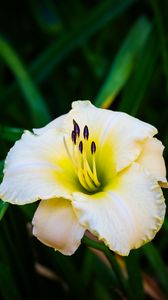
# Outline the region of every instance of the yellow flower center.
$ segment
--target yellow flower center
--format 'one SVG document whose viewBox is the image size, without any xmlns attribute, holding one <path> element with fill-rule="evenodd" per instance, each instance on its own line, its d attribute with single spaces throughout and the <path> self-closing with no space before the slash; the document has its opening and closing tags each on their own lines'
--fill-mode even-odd
<svg viewBox="0 0 168 300">
<path fill-rule="evenodd" d="M 66 151 L 73 165 L 76 174 L 79 180 L 79 181 L 83 188 L 90 192 L 94 192 L 97 191 L 100 186 L 100 183 L 98 179 L 96 167 L 95 152 L 96 154 L 96 145 L 94 141 L 89 139 L 89 130 L 87 125 L 84 126 L 82 136 L 81 134 L 81 130 L 79 126 L 75 120 L 73 120 L 73 123 L 74 127 L 71 133 L 72 148 L 71 152 L 64 137 L 64 143 Z M 91 156 L 91 160 L 88 159 L 89 156 Z"/>
</svg>

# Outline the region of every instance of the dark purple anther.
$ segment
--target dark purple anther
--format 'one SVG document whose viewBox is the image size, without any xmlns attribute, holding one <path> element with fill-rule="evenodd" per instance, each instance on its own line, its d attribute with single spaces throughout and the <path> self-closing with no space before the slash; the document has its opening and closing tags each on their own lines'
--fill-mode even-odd
<svg viewBox="0 0 168 300">
<path fill-rule="evenodd" d="M 81 153 L 82 155 L 83 149 L 83 145 L 82 141 L 80 141 L 79 146 L 79 150 Z"/>
<path fill-rule="evenodd" d="M 76 134 L 74 130 L 73 130 L 71 134 L 71 137 L 74 144 L 76 144 Z"/>
<path fill-rule="evenodd" d="M 74 130 L 76 134 L 76 136 L 77 134 L 79 138 L 80 132 L 80 128 L 76 121 L 74 119 L 73 121 L 74 126 Z"/>
<path fill-rule="evenodd" d="M 85 125 L 83 132 L 84 139 L 87 139 L 88 141 L 89 135 L 89 131 L 87 125 Z"/>
<path fill-rule="evenodd" d="M 94 141 L 92 141 L 91 146 L 91 152 L 93 155 L 96 151 L 96 145 Z"/>
</svg>

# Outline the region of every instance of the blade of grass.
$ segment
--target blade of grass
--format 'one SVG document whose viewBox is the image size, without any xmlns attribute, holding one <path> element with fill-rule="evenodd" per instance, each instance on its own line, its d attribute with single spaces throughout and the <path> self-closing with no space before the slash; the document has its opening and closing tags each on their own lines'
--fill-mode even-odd
<svg viewBox="0 0 168 300">
<path fill-rule="evenodd" d="M 143 247 L 143 252 L 150 264 L 154 272 L 158 278 L 160 282 L 160 283 L 167 294 L 168 296 L 168 272 L 162 259 L 157 249 L 154 245 L 153 243 L 149 243 Z"/>
<path fill-rule="evenodd" d="M 95 104 L 99 107 L 105 108 L 109 107 L 115 98 L 126 83 L 132 71 L 135 66 L 135 62 L 139 54 L 140 54 L 148 36 L 151 30 L 151 25 L 145 17 L 142 17 L 138 19 L 129 32 L 114 60 L 110 69 L 110 71 L 101 88 L 96 99 Z"/>
<path fill-rule="evenodd" d="M 30 66 L 30 72 L 36 82 L 42 82 L 54 69 L 60 62 L 64 59 L 76 48 L 81 45 L 85 42 L 95 33 L 106 25 L 107 25 L 109 21 L 113 20 L 127 9 L 134 3 L 138 0 L 116 0 L 114 1 L 108 0 L 102 2 L 98 5 L 89 13 L 83 19 L 76 27 L 69 32 L 63 32 L 59 40 L 50 45 Z M 18 88 L 15 82 L 1 97 L 1 102 L 13 94 Z"/>
<path fill-rule="evenodd" d="M 1 37 L 0 38 L 0 55 L 14 74 L 21 89 L 25 97 L 25 100 L 27 100 L 27 104 L 30 110 L 31 116 L 32 114 L 33 125 L 36 126 L 41 126 L 43 125 L 50 120 L 50 115 L 45 102 L 37 87 L 33 81 L 32 80 L 25 67 L 12 47 Z"/>
<path fill-rule="evenodd" d="M 41 81 L 49 75 L 55 66 L 57 64 L 69 54 L 72 50 L 78 46 L 83 44 L 88 38 L 100 29 L 104 27 L 109 21 L 113 19 L 120 14 L 132 4 L 136 0 L 125 0 L 111 1 L 104 1 L 99 5 L 97 5 L 91 13 L 87 15 L 87 20 L 86 17 L 82 20 L 77 21 L 78 25 L 76 25 L 75 29 L 68 33 L 64 32 L 60 40 L 53 44 L 37 59 L 35 63 L 33 63 L 32 68 L 33 73 L 37 79 Z M 39 73 L 39 69 L 41 70 Z"/>
<path fill-rule="evenodd" d="M 156 66 L 157 61 L 159 52 L 158 49 L 158 41 L 154 31 L 152 31 L 148 38 L 148 39 L 139 59 L 133 72 L 127 84 L 124 92 L 123 97 L 119 105 L 119 110 L 123 111 L 135 116 L 137 113 L 144 98 L 145 94 L 153 73 Z"/>
</svg>

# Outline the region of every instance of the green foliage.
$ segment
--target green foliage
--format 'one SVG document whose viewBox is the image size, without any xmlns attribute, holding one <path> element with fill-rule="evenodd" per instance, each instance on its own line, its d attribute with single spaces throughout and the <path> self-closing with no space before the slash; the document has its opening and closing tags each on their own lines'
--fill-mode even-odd
<svg viewBox="0 0 168 300">
<path fill-rule="evenodd" d="M 168 111 L 168 2 L 156 0 L 109 0 L 93 2 L 81 0 L 56 1 L 50 0 L 7 2 L 0 3 L 1 18 L 0 37 L 0 153 L 0 174 L 1 180 L 3 175 L 4 160 L 12 144 L 20 138 L 24 130 L 42 126 L 52 119 L 68 111 L 72 100 L 83 99 L 89 99 L 98 106 L 124 111 L 156 126 L 159 130 L 160 138 L 168 149 L 168 135 L 167 127 Z M 132 251 L 128 257 L 122 259 L 115 255 L 104 245 L 84 237 L 82 245 L 74 256 L 66 257 L 43 245 L 32 237 L 30 225 L 37 204 L 27 205 L 19 208 L 0 201 L 0 299 L 5 300 L 38 299 L 93 299 L 97 300 L 124 299 L 138 300 L 151 299 L 168 299 L 167 246 L 168 221 L 167 216 L 162 230 L 155 240 L 141 249 Z M 168 150 L 165 150 L 165 158 L 167 162 Z M 90 249 L 95 249 L 101 251 L 96 253 Z"/>
<path fill-rule="evenodd" d="M 17 55 L 10 45 L 2 38 L 0 38 L 0 54 L 14 74 L 21 88 L 31 112 L 33 120 L 35 125 L 42 125 L 50 120 L 48 111 L 46 105 L 46 104 L 35 84 L 31 79 L 22 63 Z"/>
<path fill-rule="evenodd" d="M 99 107 L 103 107 L 105 108 L 110 106 L 112 102 L 121 90 L 126 83 L 136 65 L 136 60 L 138 60 L 138 54 L 141 53 L 147 38 L 151 30 L 150 24 L 146 18 L 142 17 L 136 21 L 135 25 L 133 25 L 121 48 L 113 62 L 111 69 L 106 79 L 104 84 L 102 86 L 95 103 Z"/>
</svg>

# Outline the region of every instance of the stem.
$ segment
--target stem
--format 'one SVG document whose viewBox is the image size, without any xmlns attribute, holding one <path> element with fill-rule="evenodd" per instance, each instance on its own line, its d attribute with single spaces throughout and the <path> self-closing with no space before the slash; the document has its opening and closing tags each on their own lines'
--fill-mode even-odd
<svg viewBox="0 0 168 300">
<path fill-rule="evenodd" d="M 84 244 L 85 243 L 88 246 L 101 251 L 103 252 L 109 261 L 116 275 L 116 277 L 120 285 L 127 296 L 129 296 L 129 299 L 132 299 L 132 294 L 131 296 L 130 291 L 127 280 L 125 279 L 119 264 L 116 259 L 116 258 L 112 252 L 103 244 L 99 242 L 91 240 L 88 237 L 84 236 L 82 240 Z"/>
</svg>

